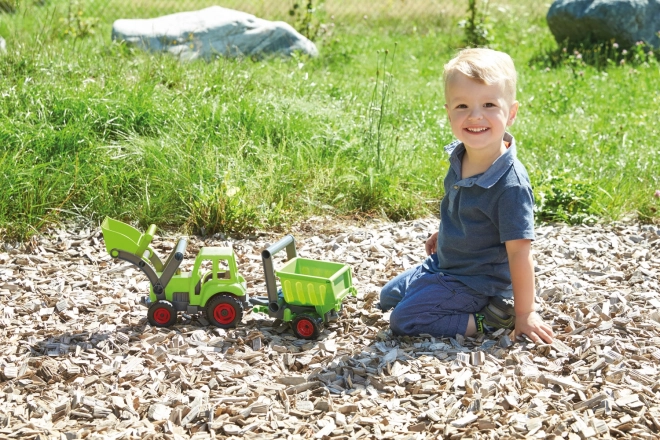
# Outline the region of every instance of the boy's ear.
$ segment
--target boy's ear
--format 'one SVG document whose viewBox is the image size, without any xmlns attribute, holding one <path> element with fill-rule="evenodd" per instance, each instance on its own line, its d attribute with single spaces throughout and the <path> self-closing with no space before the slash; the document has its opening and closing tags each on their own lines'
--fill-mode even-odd
<svg viewBox="0 0 660 440">
<path fill-rule="evenodd" d="M 448 104 L 446 103 L 445 102 L 444 107 L 447 113 L 448 118 L 451 122 L 451 119 L 449 111 Z"/>
<path fill-rule="evenodd" d="M 507 122 L 507 126 L 511 126 L 514 122 L 517 116 L 518 109 L 519 107 L 519 103 L 518 101 L 514 101 L 514 102 L 510 108 L 509 113 L 509 117 Z"/>
</svg>

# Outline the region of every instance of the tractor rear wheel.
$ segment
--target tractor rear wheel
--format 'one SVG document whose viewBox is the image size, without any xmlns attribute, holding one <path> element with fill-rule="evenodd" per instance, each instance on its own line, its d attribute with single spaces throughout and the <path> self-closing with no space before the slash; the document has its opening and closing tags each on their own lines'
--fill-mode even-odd
<svg viewBox="0 0 660 440">
<path fill-rule="evenodd" d="M 168 327 L 176 323 L 177 319 L 177 312 L 171 302 L 163 300 L 158 300 L 151 305 L 148 310 L 148 320 L 151 325 L 158 327 Z"/>
<path fill-rule="evenodd" d="M 206 305 L 206 311 L 207 319 L 214 325 L 221 328 L 230 328 L 235 327 L 241 321 L 243 314 L 243 305 L 237 298 L 229 294 L 220 294 L 211 298 Z"/>
<path fill-rule="evenodd" d="M 309 315 L 301 314 L 295 317 L 292 321 L 292 329 L 294 333 L 298 338 L 312 340 L 318 338 L 322 329 L 322 324 L 319 319 Z"/>
</svg>

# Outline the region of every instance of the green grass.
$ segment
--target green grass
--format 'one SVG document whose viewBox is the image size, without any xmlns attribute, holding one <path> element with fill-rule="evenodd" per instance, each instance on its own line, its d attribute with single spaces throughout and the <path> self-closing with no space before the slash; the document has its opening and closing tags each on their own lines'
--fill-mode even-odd
<svg viewBox="0 0 660 440">
<path fill-rule="evenodd" d="M 344 18 L 317 42 L 321 55 L 316 59 L 224 60 L 183 64 L 168 56 L 146 54 L 109 41 L 110 23 L 99 21 L 85 38 L 70 38 L 71 22 L 19 14 L 1 17 L 0 33 L 8 42 L 8 52 L 0 60 L 0 238 L 22 240 L 49 223 L 72 219 L 98 222 L 106 215 L 145 226 L 150 223 L 197 232 L 248 232 L 257 228 L 276 228 L 319 213 L 340 216 L 380 216 L 399 221 L 434 213 L 443 194 L 442 183 L 448 164 L 442 147 L 453 139 L 443 110 L 442 67 L 462 43 L 463 34 L 456 24 L 460 16 L 410 21 L 387 16 L 374 22 Z M 655 57 L 609 51 L 611 64 L 585 65 L 589 52 L 563 54 L 544 23 L 544 14 L 522 8 L 513 14 L 505 1 L 498 7 L 490 6 L 494 48 L 510 52 L 519 70 L 520 116 L 511 130 L 520 144 L 519 157 L 526 164 L 535 188 L 538 221 L 607 221 L 633 215 L 647 222 L 657 222 L 659 204 L 652 194 L 660 187 L 659 129 L 660 72 Z"/>
</svg>

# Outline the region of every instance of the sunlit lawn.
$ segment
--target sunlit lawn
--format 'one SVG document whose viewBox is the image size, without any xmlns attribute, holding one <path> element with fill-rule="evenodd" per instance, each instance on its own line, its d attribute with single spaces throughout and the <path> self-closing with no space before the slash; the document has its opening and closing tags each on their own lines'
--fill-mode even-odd
<svg viewBox="0 0 660 440">
<path fill-rule="evenodd" d="M 409 3 L 359 2 L 328 1 L 318 19 L 327 26 L 316 41 L 321 55 L 317 59 L 227 60 L 181 63 L 171 57 L 145 54 L 110 41 L 111 22 L 127 12 L 114 2 L 102 10 L 85 9 L 67 21 L 53 14 L 1 16 L 0 33 L 7 41 L 8 53 L 0 58 L 0 152 L 0 236 L 25 237 L 47 223 L 67 219 L 96 222 L 108 214 L 123 220 L 208 231 L 245 231 L 265 227 L 277 227 L 311 215 L 380 216 L 400 221 L 434 213 L 442 196 L 442 180 L 448 163 L 441 147 L 452 139 L 443 107 L 442 66 L 463 43 L 463 30 L 456 25 L 465 14 L 466 2 L 433 2 L 421 13 Z M 657 222 L 658 200 L 653 197 L 660 173 L 658 121 L 660 78 L 656 58 L 597 69 L 570 52 L 563 56 L 545 24 L 545 11 L 528 1 L 490 3 L 489 10 L 493 47 L 511 53 L 519 71 L 520 115 L 512 130 L 521 146 L 519 153 L 532 178 L 537 199 L 538 221 L 604 221 L 631 216 Z M 162 3 L 150 12 L 145 1 L 132 1 L 129 5 L 149 17 L 179 9 L 179 2 Z M 86 24 L 93 33 L 74 40 L 67 31 Z M 255 14 L 271 2 L 253 2 Z M 222 3 L 229 7 L 244 3 L 235 0 Z M 190 3 L 194 8 L 206 6 L 203 2 Z"/>
</svg>

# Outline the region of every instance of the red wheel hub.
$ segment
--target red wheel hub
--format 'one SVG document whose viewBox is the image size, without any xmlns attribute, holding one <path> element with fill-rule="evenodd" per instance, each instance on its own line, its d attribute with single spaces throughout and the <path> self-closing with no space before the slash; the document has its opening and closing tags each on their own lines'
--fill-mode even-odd
<svg viewBox="0 0 660 440">
<path fill-rule="evenodd" d="M 155 321 L 159 324 L 163 325 L 167 324 L 170 320 L 171 318 L 171 314 L 169 310 L 167 308 L 163 307 L 159 307 L 154 311 L 153 316 L 154 321 Z"/>
<path fill-rule="evenodd" d="M 213 311 L 213 315 L 216 321 L 221 324 L 227 325 L 233 322 L 236 316 L 236 312 L 233 306 L 229 304 L 223 303 L 224 304 L 219 304 L 215 307 Z"/>
<path fill-rule="evenodd" d="M 309 320 L 305 318 L 303 318 L 298 321 L 296 325 L 296 329 L 299 334 L 304 337 L 311 337 L 313 334 L 315 329 L 314 328 L 314 324 Z"/>
</svg>

